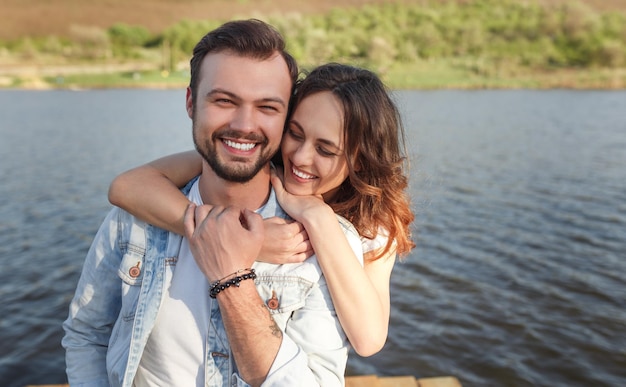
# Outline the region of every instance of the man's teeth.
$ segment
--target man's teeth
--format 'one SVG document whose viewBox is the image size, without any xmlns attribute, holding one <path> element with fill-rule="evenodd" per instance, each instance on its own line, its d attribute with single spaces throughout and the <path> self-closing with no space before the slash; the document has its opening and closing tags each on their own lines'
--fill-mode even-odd
<svg viewBox="0 0 626 387">
<path fill-rule="evenodd" d="M 316 177 L 314 175 L 310 175 L 300 171 L 294 168 L 292 168 L 292 171 L 294 175 L 303 179 L 312 179 Z"/>
<path fill-rule="evenodd" d="M 254 148 L 256 144 L 254 143 L 242 143 L 236 142 L 229 140 L 224 140 L 224 142 L 227 146 L 240 150 L 244 151 L 248 151 Z"/>
</svg>

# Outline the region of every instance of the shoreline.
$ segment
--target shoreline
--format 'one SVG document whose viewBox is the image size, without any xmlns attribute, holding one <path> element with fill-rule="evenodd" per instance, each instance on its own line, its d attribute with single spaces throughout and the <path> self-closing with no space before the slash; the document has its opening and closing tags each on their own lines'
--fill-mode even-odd
<svg viewBox="0 0 626 387">
<path fill-rule="evenodd" d="M 626 68 L 603 68 L 531 70 L 522 68 L 506 71 L 494 71 L 477 73 L 462 66 L 452 66 L 448 63 L 421 63 L 415 66 L 393 68 L 383 73 L 379 74 L 389 88 L 395 90 L 444 90 L 449 89 L 472 90 L 525 89 L 543 90 L 558 89 L 581 90 L 626 90 Z M 0 63 L 0 90 L 80 90 L 103 89 L 169 89 L 186 88 L 189 82 L 188 69 L 184 68 L 171 73 L 160 69 L 159 64 L 147 62 L 123 62 L 117 63 L 71 64 L 47 64 L 34 63 L 12 64 Z"/>
<path fill-rule="evenodd" d="M 616 82 L 609 81 L 595 82 L 573 82 L 569 81 L 559 82 L 551 82 L 547 85 L 538 84 L 538 80 L 526 79 L 522 81 L 493 82 L 486 80 L 482 82 L 473 82 L 469 84 L 435 84 L 406 86 L 398 85 L 388 85 L 389 89 L 401 91 L 470 90 L 552 90 L 593 91 L 621 91 L 626 90 L 626 82 L 622 81 Z M 185 90 L 189 82 L 175 82 L 170 81 L 164 82 L 112 82 L 98 83 L 94 84 L 90 82 L 85 84 L 71 82 L 67 83 L 63 82 L 55 84 L 47 81 L 40 77 L 29 77 L 25 79 L 20 79 L 19 85 L 14 85 L 12 80 L 0 75 L 0 91 L 80 91 L 116 89 L 172 90 L 177 89 Z"/>
</svg>

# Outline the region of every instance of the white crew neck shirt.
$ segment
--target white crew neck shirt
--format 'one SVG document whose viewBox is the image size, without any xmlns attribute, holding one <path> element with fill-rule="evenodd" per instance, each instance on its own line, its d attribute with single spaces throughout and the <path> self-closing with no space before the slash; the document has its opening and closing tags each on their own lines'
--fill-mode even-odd
<svg viewBox="0 0 626 387">
<path fill-rule="evenodd" d="M 169 386 L 204 386 L 205 380 L 206 342 L 212 308 L 218 308 L 217 302 L 210 298 L 208 281 L 197 265 L 189 247 L 188 240 L 183 237 L 177 263 L 167 259 L 168 264 L 176 264 L 175 270 L 166 272 L 173 272 L 169 288 L 165 290 L 164 298 L 156 319 L 154 327 L 149 337 L 132 386 L 152 386 L 156 387 Z M 187 196 L 194 204 L 201 205 L 202 201 L 196 180 Z"/>
</svg>

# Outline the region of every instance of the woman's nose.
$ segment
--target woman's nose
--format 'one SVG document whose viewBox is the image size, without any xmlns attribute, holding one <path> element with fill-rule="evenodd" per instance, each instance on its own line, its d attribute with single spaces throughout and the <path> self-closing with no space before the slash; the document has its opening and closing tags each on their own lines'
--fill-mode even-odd
<svg viewBox="0 0 626 387">
<path fill-rule="evenodd" d="M 311 165 L 313 158 L 313 154 L 314 150 L 312 146 L 305 142 L 303 142 L 297 148 L 292 156 L 292 162 L 297 165 Z"/>
</svg>

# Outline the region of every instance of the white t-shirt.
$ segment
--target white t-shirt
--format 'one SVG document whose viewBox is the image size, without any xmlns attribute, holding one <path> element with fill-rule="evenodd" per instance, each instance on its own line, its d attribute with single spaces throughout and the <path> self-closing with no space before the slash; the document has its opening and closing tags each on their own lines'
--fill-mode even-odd
<svg viewBox="0 0 626 387">
<path fill-rule="evenodd" d="M 186 387 L 195 386 L 200 387 L 205 385 L 205 374 L 207 343 L 211 322 L 210 317 L 219 310 L 218 303 L 209 297 L 209 285 L 208 281 L 197 265 L 189 247 L 187 239 L 183 237 L 178 260 L 168 259 L 166 264 L 176 265 L 175 270 L 167 270 L 172 279 L 166 278 L 164 283 L 171 283 L 166 291 L 154 325 L 143 352 L 133 384 L 136 387 L 148 387 L 177 386 Z M 271 368 L 270 373 L 294 356 L 299 348 L 281 348 Z M 364 251 L 383 247 L 387 239 L 387 233 L 380 233 L 374 240 L 361 239 Z M 200 205 L 202 201 L 196 180 L 187 197 L 194 203 Z M 283 345 L 291 343 L 291 341 L 283 341 Z"/>
<path fill-rule="evenodd" d="M 206 342 L 212 308 L 218 308 L 217 302 L 210 298 L 208 281 L 197 265 L 191 252 L 187 239 L 183 238 L 176 267 L 173 271 L 170 287 L 165 290 L 164 298 L 141 359 L 133 385 L 138 386 L 204 386 L 204 377 Z M 197 182 L 190 189 L 188 199 L 197 204 L 202 204 Z"/>
</svg>

